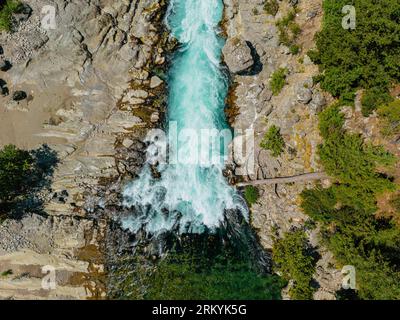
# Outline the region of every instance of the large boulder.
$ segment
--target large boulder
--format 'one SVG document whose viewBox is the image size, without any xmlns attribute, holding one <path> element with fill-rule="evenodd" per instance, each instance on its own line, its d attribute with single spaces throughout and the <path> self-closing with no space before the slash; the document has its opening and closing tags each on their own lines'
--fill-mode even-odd
<svg viewBox="0 0 400 320">
<path fill-rule="evenodd" d="M 297 90 L 297 98 L 298 102 L 305 104 L 307 104 L 311 101 L 313 92 L 312 91 L 312 90 L 306 87 L 302 86 L 300 86 Z"/>
<path fill-rule="evenodd" d="M 312 96 L 312 99 L 309 105 L 309 107 L 310 111 L 314 114 L 317 114 L 322 111 L 323 108 L 326 104 L 326 100 L 323 94 L 319 91 L 315 91 Z"/>
<path fill-rule="evenodd" d="M 245 71 L 249 69 L 254 65 L 254 61 L 253 57 L 251 53 L 251 49 L 245 40 L 238 37 L 232 38 L 227 41 L 223 49 L 223 54 L 224 60 L 228 67 L 231 72 L 237 74 Z"/>
</svg>

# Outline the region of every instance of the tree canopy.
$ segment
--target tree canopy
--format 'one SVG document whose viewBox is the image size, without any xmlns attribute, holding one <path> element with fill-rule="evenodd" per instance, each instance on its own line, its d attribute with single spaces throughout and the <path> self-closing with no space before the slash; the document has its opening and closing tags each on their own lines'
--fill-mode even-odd
<svg viewBox="0 0 400 320">
<path fill-rule="evenodd" d="M 388 92 L 391 85 L 400 81 L 400 47 L 399 43 L 400 25 L 400 2 L 396 0 L 371 0 L 355 1 L 341 0 L 324 0 L 323 5 L 324 13 L 323 28 L 316 38 L 317 50 L 309 52 L 310 58 L 320 66 L 322 74 L 319 78 L 323 89 L 346 102 L 353 102 L 355 91 L 360 88 L 366 89 L 363 100 L 363 111 L 366 116 L 382 103 L 388 102 L 389 97 Z M 350 4 L 354 5 L 356 14 L 356 26 L 355 30 L 342 28 L 342 21 L 345 16 L 342 12 L 342 8 Z"/>
</svg>

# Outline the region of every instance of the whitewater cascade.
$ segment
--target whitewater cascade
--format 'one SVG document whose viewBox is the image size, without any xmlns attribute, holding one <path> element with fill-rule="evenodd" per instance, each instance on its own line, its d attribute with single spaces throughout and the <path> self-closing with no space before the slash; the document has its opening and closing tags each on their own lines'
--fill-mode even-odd
<svg viewBox="0 0 400 320">
<path fill-rule="evenodd" d="M 159 164 L 158 169 L 162 178 L 153 178 L 149 164 L 145 165 L 138 179 L 129 184 L 124 191 L 124 205 L 132 209 L 132 215 L 123 221 L 123 226 L 135 232 L 142 228 L 151 233 L 155 233 L 179 227 L 180 232 L 201 233 L 206 226 L 211 229 L 218 227 L 223 220 L 225 210 L 237 209 L 247 216 L 247 209 L 241 198 L 233 187 L 229 186 L 223 175 L 224 160 L 227 155 L 227 146 L 230 141 L 219 143 L 222 138 L 204 139 L 206 129 L 223 134 L 229 130 L 224 113 L 225 99 L 228 89 L 228 83 L 221 64 L 221 55 L 224 39 L 218 36 L 218 26 L 223 14 L 223 0 L 170 0 L 166 21 L 171 33 L 181 44 L 179 51 L 175 54 L 168 77 L 169 93 L 167 121 L 166 125 L 170 136 L 176 131 L 178 143 L 169 145 L 170 159 L 178 159 L 177 163 Z M 187 134 L 189 132 L 195 133 L 197 140 Z M 213 160 L 209 160 L 212 154 Z"/>
</svg>

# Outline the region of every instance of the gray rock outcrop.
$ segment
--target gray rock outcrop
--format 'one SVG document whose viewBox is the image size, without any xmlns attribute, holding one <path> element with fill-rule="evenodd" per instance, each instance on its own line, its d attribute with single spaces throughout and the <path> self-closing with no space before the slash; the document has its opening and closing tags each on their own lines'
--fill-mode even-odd
<svg viewBox="0 0 400 320">
<path fill-rule="evenodd" d="M 250 48 L 246 41 L 238 37 L 228 39 L 223 49 L 223 54 L 224 60 L 228 67 L 231 72 L 237 74 L 246 71 L 254 65 L 254 61 L 251 52 Z"/>
<path fill-rule="evenodd" d="M 297 89 L 297 101 L 303 104 L 307 104 L 311 101 L 313 93 L 311 89 L 307 87 L 301 86 Z"/>
<path fill-rule="evenodd" d="M 317 114 L 323 110 L 323 107 L 327 104 L 326 99 L 322 92 L 318 91 L 314 91 L 312 97 L 312 99 L 309 105 L 310 110 L 313 114 Z"/>
</svg>

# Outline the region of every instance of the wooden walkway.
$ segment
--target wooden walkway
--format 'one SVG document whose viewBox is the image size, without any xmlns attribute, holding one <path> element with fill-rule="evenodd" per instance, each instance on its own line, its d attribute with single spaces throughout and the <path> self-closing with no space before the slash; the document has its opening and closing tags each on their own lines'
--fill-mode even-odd
<svg viewBox="0 0 400 320">
<path fill-rule="evenodd" d="M 261 180 L 257 180 L 245 182 L 241 182 L 236 184 L 237 187 L 251 186 L 262 185 L 267 185 L 282 184 L 289 183 L 304 182 L 316 180 L 321 180 L 329 178 L 329 177 L 326 173 L 322 172 L 317 172 L 315 173 L 308 173 L 294 176 L 284 177 L 270 178 Z"/>
</svg>

